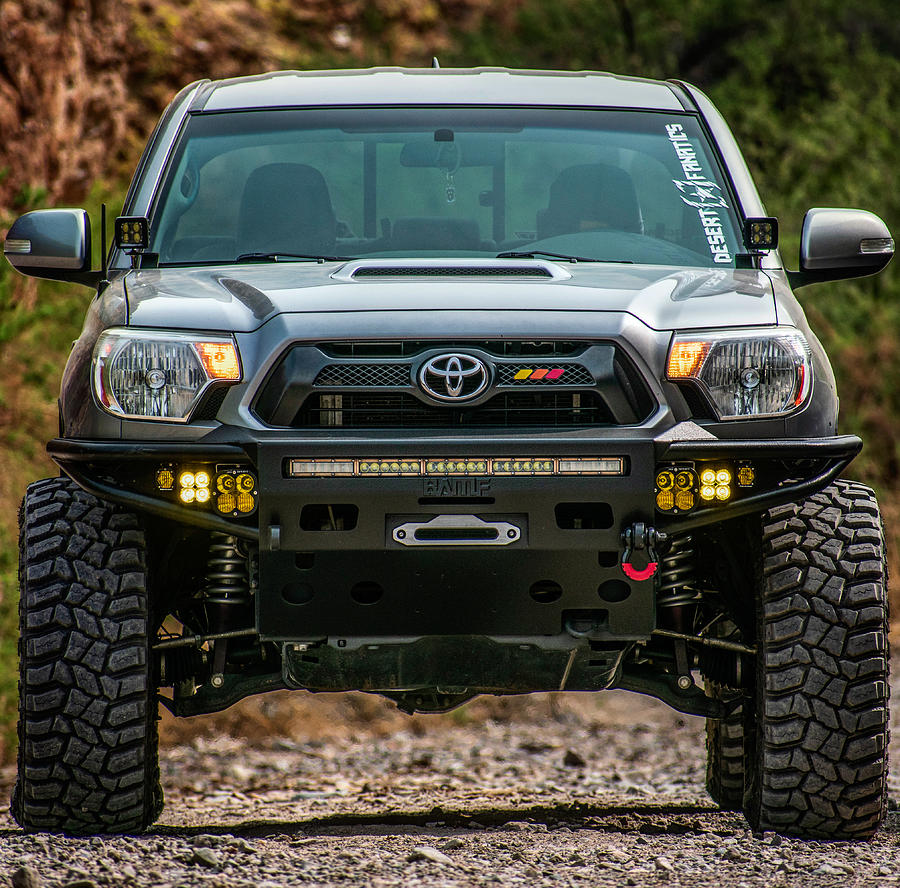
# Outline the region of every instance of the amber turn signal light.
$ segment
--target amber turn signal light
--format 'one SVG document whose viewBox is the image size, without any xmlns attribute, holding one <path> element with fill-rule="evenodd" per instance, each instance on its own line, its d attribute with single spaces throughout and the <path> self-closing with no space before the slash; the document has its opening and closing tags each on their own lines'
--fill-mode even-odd
<svg viewBox="0 0 900 888">
<path fill-rule="evenodd" d="M 226 342 L 194 342 L 195 346 L 204 368 L 209 378 L 214 379 L 237 381 L 241 378 L 240 366 L 236 349 L 233 343 Z"/>
</svg>

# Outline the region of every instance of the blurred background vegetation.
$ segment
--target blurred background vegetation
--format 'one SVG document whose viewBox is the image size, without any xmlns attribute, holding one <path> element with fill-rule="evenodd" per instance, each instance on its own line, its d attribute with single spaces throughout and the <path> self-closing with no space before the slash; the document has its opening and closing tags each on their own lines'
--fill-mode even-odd
<svg viewBox="0 0 900 888">
<path fill-rule="evenodd" d="M 900 113 L 900 23 L 895 0 L 871 0 L 862 7 L 837 0 L 261 0 L 1 0 L 0 22 L 0 239 L 15 215 L 42 206 L 86 206 L 96 221 L 101 200 L 117 214 L 132 169 L 155 119 L 178 88 L 193 80 L 273 70 L 396 65 L 427 66 L 436 54 L 443 65 L 605 70 L 621 74 L 688 80 L 706 90 L 731 124 L 750 164 L 769 213 L 780 218 L 783 256 L 795 268 L 801 221 L 809 206 L 859 206 L 880 214 L 894 232 L 900 230 Z M 0 261 L 0 762 L 9 754 L 15 702 L 16 512 L 27 483 L 56 472 L 44 452 L 44 442 L 56 433 L 59 376 L 91 295 L 87 289 L 25 280 Z M 861 434 L 866 447 L 849 472 L 876 487 L 885 512 L 894 577 L 898 576 L 900 383 L 900 263 L 876 278 L 802 288 L 798 295 L 834 363 L 842 399 L 841 431 Z"/>
</svg>

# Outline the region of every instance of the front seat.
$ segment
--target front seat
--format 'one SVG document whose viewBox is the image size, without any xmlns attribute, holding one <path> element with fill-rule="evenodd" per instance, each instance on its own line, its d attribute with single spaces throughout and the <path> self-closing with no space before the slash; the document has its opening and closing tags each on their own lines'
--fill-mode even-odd
<svg viewBox="0 0 900 888">
<path fill-rule="evenodd" d="M 538 211 L 536 222 L 538 239 L 587 230 L 614 230 L 638 233 L 643 233 L 642 216 L 631 176 L 620 168 L 604 163 L 575 165 L 562 170 L 550 187 L 548 208 Z"/>
<path fill-rule="evenodd" d="M 278 252 L 326 255 L 334 252 L 336 236 L 336 220 L 325 178 L 317 169 L 307 164 L 286 163 L 270 163 L 255 170 L 247 179 L 241 200 L 238 223 L 238 248 L 240 252 Z"/>
</svg>

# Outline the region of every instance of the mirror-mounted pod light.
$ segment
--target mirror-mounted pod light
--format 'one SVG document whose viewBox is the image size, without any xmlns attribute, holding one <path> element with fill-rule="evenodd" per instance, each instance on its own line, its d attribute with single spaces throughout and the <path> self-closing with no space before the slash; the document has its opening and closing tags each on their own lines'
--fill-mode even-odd
<svg viewBox="0 0 900 888">
<path fill-rule="evenodd" d="M 746 218 L 744 228 L 744 238 L 745 246 L 752 252 L 774 250 L 778 245 L 778 219 L 773 217 Z"/>
<path fill-rule="evenodd" d="M 149 246 L 149 221 L 146 217 L 130 216 L 121 216 L 116 218 L 114 226 L 114 240 L 116 248 L 128 251 L 139 251 L 146 250 Z"/>
</svg>

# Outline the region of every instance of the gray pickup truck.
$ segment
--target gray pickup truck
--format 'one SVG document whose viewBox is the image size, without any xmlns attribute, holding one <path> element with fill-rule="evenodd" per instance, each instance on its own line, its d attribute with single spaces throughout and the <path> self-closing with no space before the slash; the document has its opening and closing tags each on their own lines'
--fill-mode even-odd
<svg viewBox="0 0 900 888">
<path fill-rule="evenodd" d="M 248 695 L 279 688 L 381 693 L 409 713 L 446 711 L 480 694 L 626 689 L 654 696 L 708 721 L 708 791 L 723 808 L 743 810 L 752 826 L 805 837 L 864 838 L 878 828 L 885 806 L 888 707 L 885 548 L 878 507 L 871 490 L 838 477 L 862 446 L 858 437 L 838 434 L 838 399 L 829 362 L 792 292 L 799 285 L 876 273 L 892 258 L 893 240 L 880 218 L 858 209 L 811 208 L 803 221 L 798 271 L 787 271 L 778 252 L 778 224 L 765 210 L 729 129 L 707 97 L 690 85 L 592 73 L 380 69 L 281 73 L 189 85 L 174 98 L 148 142 L 107 248 L 103 213 L 103 268 L 91 269 L 91 222 L 81 209 L 38 210 L 15 220 L 4 242 L 5 257 L 22 273 L 84 284 L 97 291 L 62 377 L 59 436 L 47 445 L 62 474 L 30 485 L 22 507 L 19 767 L 11 814 L 26 829 L 81 834 L 141 831 L 162 811 L 157 750 L 157 700 L 180 717 L 221 710 Z"/>
</svg>

